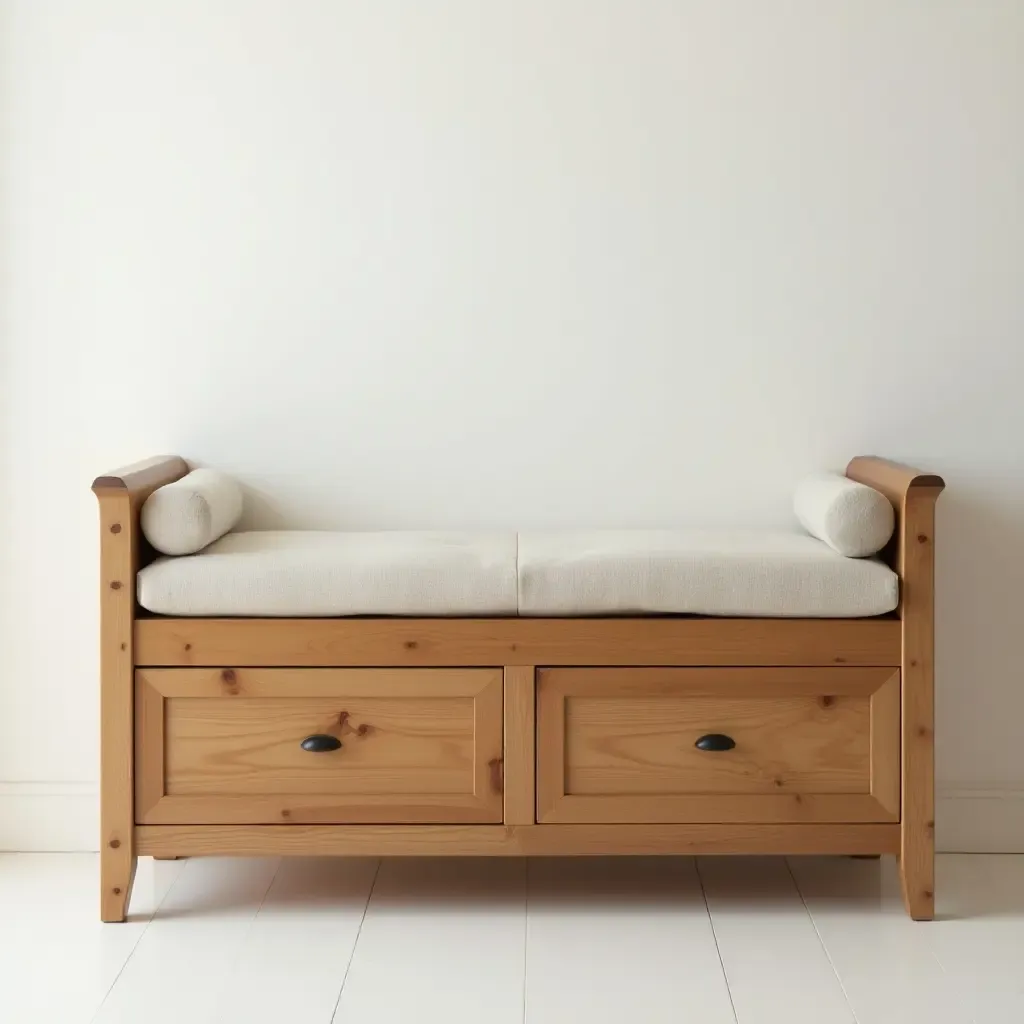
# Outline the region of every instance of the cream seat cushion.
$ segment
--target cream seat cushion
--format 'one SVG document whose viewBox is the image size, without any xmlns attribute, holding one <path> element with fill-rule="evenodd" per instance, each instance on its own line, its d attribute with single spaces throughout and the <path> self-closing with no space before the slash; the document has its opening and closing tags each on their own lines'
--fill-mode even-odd
<svg viewBox="0 0 1024 1024">
<path fill-rule="evenodd" d="M 266 531 L 230 533 L 197 554 L 176 558 L 160 558 L 138 573 L 138 599 L 143 608 L 155 613 L 179 616 L 312 616 L 391 615 L 418 616 L 513 615 L 517 612 L 516 575 L 516 535 L 512 533 Z"/>
<path fill-rule="evenodd" d="M 877 560 L 844 558 L 816 538 L 796 533 L 755 530 L 525 532 L 517 537 L 511 533 L 369 533 L 261 532 L 229 534 L 195 555 L 159 559 L 138 573 L 138 600 L 151 613 L 181 616 L 324 616 L 379 615 L 412 616 L 542 615 L 556 616 L 666 613 L 728 616 L 861 617 L 892 612 L 898 601 L 898 577 Z"/>
<path fill-rule="evenodd" d="M 520 615 L 551 616 L 643 613 L 684 613 L 719 616 L 804 617 L 858 617 L 884 614 L 897 608 L 898 576 L 881 561 L 845 558 L 817 538 L 796 533 L 767 530 L 681 530 L 529 532 L 519 534 L 518 575 L 518 605 Z"/>
</svg>

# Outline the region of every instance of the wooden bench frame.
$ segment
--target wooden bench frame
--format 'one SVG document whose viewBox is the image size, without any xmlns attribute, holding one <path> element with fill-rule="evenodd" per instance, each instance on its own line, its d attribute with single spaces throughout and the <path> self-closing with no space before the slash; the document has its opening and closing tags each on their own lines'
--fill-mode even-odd
<svg viewBox="0 0 1024 1024">
<path fill-rule="evenodd" d="M 135 590 L 136 571 L 153 557 L 138 528 L 140 508 L 150 493 L 189 471 L 181 457 L 159 457 L 96 479 L 92 487 L 99 500 L 101 528 L 101 914 L 103 921 L 124 921 L 138 855 L 483 855 L 768 853 L 789 854 L 897 854 L 907 912 L 916 919 L 930 919 L 934 912 L 934 763 L 933 724 L 934 508 L 943 480 L 873 456 L 855 458 L 846 474 L 883 492 L 896 510 L 897 530 L 886 556 L 901 579 L 900 609 L 892 616 L 868 619 L 741 619 L 670 617 L 602 619 L 213 619 L 152 617 L 137 608 Z M 178 666 L 226 667 L 504 666 L 504 822 L 496 825 L 147 825 L 137 824 L 134 697 L 136 669 Z M 899 821 L 847 823 L 537 824 L 535 809 L 535 666 L 727 666 L 731 667 L 888 666 L 900 672 L 900 808 Z"/>
</svg>

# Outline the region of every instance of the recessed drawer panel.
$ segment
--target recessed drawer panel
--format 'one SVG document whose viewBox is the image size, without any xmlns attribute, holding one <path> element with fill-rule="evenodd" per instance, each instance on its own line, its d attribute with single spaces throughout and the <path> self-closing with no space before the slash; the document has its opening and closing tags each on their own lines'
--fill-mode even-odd
<svg viewBox="0 0 1024 1024">
<path fill-rule="evenodd" d="M 899 673 L 891 668 L 813 668 L 801 669 L 551 668 L 537 672 L 538 822 L 818 822 L 893 821 L 899 818 Z"/>
<path fill-rule="evenodd" d="M 146 824 L 431 822 L 501 822 L 502 676 L 500 669 L 243 669 L 146 669 L 136 674 L 137 820 Z"/>
</svg>

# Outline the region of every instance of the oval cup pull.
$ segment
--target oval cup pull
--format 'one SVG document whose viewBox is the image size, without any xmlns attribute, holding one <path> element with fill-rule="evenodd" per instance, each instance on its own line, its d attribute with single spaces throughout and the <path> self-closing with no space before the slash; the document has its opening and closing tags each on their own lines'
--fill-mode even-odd
<svg viewBox="0 0 1024 1024">
<path fill-rule="evenodd" d="M 319 753 L 329 752 L 337 750 L 341 748 L 343 744 L 337 737 L 327 734 L 314 734 L 307 737 L 301 741 L 301 745 L 302 749 L 308 752 Z"/>
<path fill-rule="evenodd" d="M 732 738 L 723 734 L 706 734 L 698 739 L 695 744 L 697 748 L 703 751 L 727 751 L 735 748 L 736 744 Z"/>
</svg>

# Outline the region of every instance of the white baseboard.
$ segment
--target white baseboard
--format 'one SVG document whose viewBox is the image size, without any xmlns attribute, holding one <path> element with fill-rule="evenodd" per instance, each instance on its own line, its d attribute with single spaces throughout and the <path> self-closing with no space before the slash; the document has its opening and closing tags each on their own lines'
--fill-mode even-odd
<svg viewBox="0 0 1024 1024">
<path fill-rule="evenodd" d="M 0 851 L 56 852 L 98 851 L 98 789 L 95 783 L 55 782 L 0 782 Z"/>
<path fill-rule="evenodd" d="M 1024 853 L 1024 784 L 991 784 L 981 785 L 944 783 L 938 786 L 936 796 L 936 847 L 943 852 L 986 853 Z"/>
<path fill-rule="evenodd" d="M 98 850 L 98 791 L 95 783 L 0 782 L 0 851 L 67 852 L 94 851 Z M 1024 853 L 1024 785 L 984 786 L 941 784 L 937 792 L 937 846 L 941 852 Z"/>
</svg>

